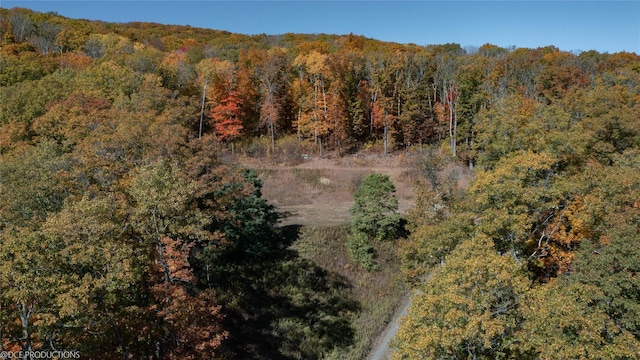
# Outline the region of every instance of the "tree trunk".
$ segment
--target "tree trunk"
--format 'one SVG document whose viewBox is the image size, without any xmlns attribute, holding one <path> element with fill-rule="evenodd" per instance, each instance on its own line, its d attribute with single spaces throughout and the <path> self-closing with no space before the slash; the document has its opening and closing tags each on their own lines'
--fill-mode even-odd
<svg viewBox="0 0 640 360">
<path fill-rule="evenodd" d="M 25 351 L 32 351 L 30 327 L 29 326 L 31 314 L 33 307 L 32 305 L 27 307 L 26 305 L 22 304 L 16 304 L 19 311 L 19 314 L 23 331 L 24 343 L 22 350 Z"/>
<path fill-rule="evenodd" d="M 301 140 L 301 132 L 300 128 L 301 118 L 302 109 L 300 105 L 299 108 L 298 114 L 297 129 L 297 136 L 299 143 Z"/>
<path fill-rule="evenodd" d="M 201 112 L 199 125 L 199 129 L 198 138 L 200 139 L 202 136 L 203 129 L 204 111 L 206 96 L 206 92 L 208 80 L 206 78 L 204 84 L 203 93 L 201 107 Z"/>
<path fill-rule="evenodd" d="M 274 123 L 272 118 L 270 121 L 270 126 L 271 144 L 271 148 L 273 154 L 275 151 L 275 138 Z"/>
<path fill-rule="evenodd" d="M 384 126 L 384 155 L 386 158 L 388 151 L 388 122 L 387 113 L 385 109 Z"/>
</svg>

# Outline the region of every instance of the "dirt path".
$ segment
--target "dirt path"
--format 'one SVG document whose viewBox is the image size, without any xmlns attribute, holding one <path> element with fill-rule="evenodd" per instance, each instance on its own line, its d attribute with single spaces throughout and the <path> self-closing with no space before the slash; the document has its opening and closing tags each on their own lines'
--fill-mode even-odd
<svg viewBox="0 0 640 360">
<path fill-rule="evenodd" d="M 406 315 L 411 304 L 411 294 L 407 293 L 398 305 L 395 313 L 384 331 L 372 345 L 372 349 L 366 359 L 369 360 L 386 360 L 391 358 L 392 352 L 390 348 L 390 342 L 396 334 L 399 328 L 399 320 Z"/>
</svg>

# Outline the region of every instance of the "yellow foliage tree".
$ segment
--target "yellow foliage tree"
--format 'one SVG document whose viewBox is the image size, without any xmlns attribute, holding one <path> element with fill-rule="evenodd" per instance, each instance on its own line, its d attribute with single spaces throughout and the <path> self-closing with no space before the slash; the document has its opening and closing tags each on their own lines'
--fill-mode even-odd
<svg viewBox="0 0 640 360">
<path fill-rule="evenodd" d="M 433 277 L 423 284 L 420 291 L 414 295 L 412 305 L 407 316 L 403 319 L 394 342 L 397 350 L 394 354 L 394 359 L 429 359 L 452 358 L 493 359 L 499 356 L 511 352 L 511 338 L 518 326 L 518 310 L 521 296 L 529 287 L 529 281 L 521 267 L 511 256 L 496 254 L 491 240 L 486 236 L 478 235 L 459 245 L 450 255 L 443 266 L 433 271 Z"/>
</svg>

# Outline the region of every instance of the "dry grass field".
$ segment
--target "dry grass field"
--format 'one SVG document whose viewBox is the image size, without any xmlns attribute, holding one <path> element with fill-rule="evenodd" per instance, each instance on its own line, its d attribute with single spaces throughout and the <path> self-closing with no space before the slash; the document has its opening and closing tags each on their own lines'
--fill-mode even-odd
<svg viewBox="0 0 640 360">
<path fill-rule="evenodd" d="M 372 172 L 389 175 L 396 188 L 396 195 L 399 200 L 399 212 L 403 213 L 412 206 L 415 196 L 411 180 L 407 175 L 401 157 L 359 156 L 336 159 L 310 158 L 297 165 L 268 165 L 248 160 L 243 164 L 257 170 L 264 183 L 263 196 L 284 215 L 280 225 L 324 226 L 345 224 L 350 221 L 349 208 L 353 205 L 355 193 L 363 177 Z"/>
</svg>

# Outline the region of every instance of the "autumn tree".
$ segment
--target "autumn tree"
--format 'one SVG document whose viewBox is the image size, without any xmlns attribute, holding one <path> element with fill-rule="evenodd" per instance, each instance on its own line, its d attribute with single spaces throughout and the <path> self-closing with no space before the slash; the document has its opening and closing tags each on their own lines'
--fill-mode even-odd
<svg viewBox="0 0 640 360">
<path fill-rule="evenodd" d="M 196 73 L 192 65 L 187 62 L 186 53 L 178 51 L 166 54 L 159 67 L 159 72 L 163 79 L 163 85 L 168 88 L 174 91 L 174 97 L 184 94 L 190 94 L 196 91 L 193 86 L 196 77 Z"/>
<path fill-rule="evenodd" d="M 386 54 L 379 58 L 370 59 L 369 65 L 370 87 L 371 94 L 370 96 L 371 104 L 370 123 L 371 131 L 382 129 L 382 138 L 384 146 L 383 153 L 386 156 L 389 150 L 389 143 L 393 134 L 395 123 L 401 110 L 401 101 L 400 97 L 401 87 L 401 70 L 402 63 L 398 61 L 390 55 Z"/>
<path fill-rule="evenodd" d="M 284 84 L 283 82 L 287 64 L 286 51 L 283 49 L 272 49 L 264 54 L 264 58 L 261 63 L 256 66 L 256 76 L 260 84 L 260 93 L 262 97 L 262 103 L 260 109 L 260 117 L 261 123 L 267 126 L 269 136 L 271 140 L 271 151 L 275 151 L 275 132 L 277 123 L 281 115 L 282 109 L 282 99 L 279 98 L 280 92 Z"/>
<path fill-rule="evenodd" d="M 554 196 L 551 186 L 557 174 L 555 169 L 558 161 L 554 156 L 546 153 L 535 154 L 531 152 L 515 152 L 500 161 L 494 171 L 479 172 L 476 181 L 469 190 L 474 198 L 475 203 L 478 207 L 476 211 L 482 216 L 480 230 L 491 237 L 500 252 L 512 252 L 517 256 L 532 256 L 538 243 L 531 231 L 538 226 L 546 227 L 555 217 L 566 205 L 562 196 Z"/>
<path fill-rule="evenodd" d="M 0 194 L 2 201 L 0 209 L 0 251 L 4 260 L 0 269 L 1 303 L 8 308 L 3 309 L 7 318 L 7 322 L 19 324 L 11 329 L 15 332 L 3 333 L 17 349 L 28 351 L 39 348 L 40 344 L 47 336 L 47 326 L 57 321 L 55 288 L 59 279 L 56 264 L 52 257 L 57 255 L 55 251 L 47 251 L 46 242 L 42 240 L 40 229 L 49 214 L 61 210 L 66 196 L 64 188 L 56 175 L 59 172 L 69 168 L 58 146 L 54 142 L 48 141 L 35 146 L 27 146 L 2 157 L 0 168 Z"/>
<path fill-rule="evenodd" d="M 557 52 L 549 52 L 543 56 L 541 62 L 544 66 L 536 80 L 537 86 L 536 90 L 549 102 L 554 101 L 565 96 L 567 91 L 586 86 L 590 81 L 583 73 L 577 62 L 577 56 L 564 52 Z"/>
<path fill-rule="evenodd" d="M 127 348 L 125 337 L 126 330 L 115 325 L 114 319 L 122 316 L 121 308 L 130 304 L 131 289 L 137 288 L 136 279 L 141 273 L 133 257 L 135 244 L 122 238 L 125 232 L 123 213 L 119 208 L 123 202 L 116 195 L 101 195 L 93 197 L 86 194 L 76 202 L 68 202 L 60 212 L 48 218 L 41 230 L 42 242 L 48 244 L 49 264 L 56 264 L 57 269 L 52 269 L 56 275 L 40 278 L 50 281 L 47 288 L 56 292 L 53 304 L 56 311 L 43 325 L 48 332 L 49 344 L 42 347 L 61 348 L 73 348 L 81 346 L 78 350 L 87 354 L 97 353 L 95 347 L 104 349 L 108 343 L 118 344 L 125 353 Z"/>
<path fill-rule="evenodd" d="M 448 357 L 465 358 L 494 358 L 512 353 L 511 344 L 513 335 L 519 327 L 519 308 L 522 296 L 528 288 L 529 282 L 521 266 L 510 255 L 500 255 L 496 253 L 490 239 L 481 235 L 464 241 L 447 257 L 444 266 L 435 269 L 429 281 L 420 286 L 421 291 L 415 294 L 408 315 L 402 322 L 394 342 L 397 349 L 393 356 L 398 359 L 435 359 Z"/>
<path fill-rule="evenodd" d="M 61 50 L 56 44 L 58 34 L 63 28 L 59 25 L 48 21 L 43 21 L 35 24 L 35 29 L 29 40 L 30 44 L 44 55 L 48 55 L 56 52 L 60 52 Z"/>
<path fill-rule="evenodd" d="M 401 128 L 402 142 L 407 147 L 412 145 L 431 142 L 435 134 L 435 125 L 433 121 L 433 100 L 429 80 L 432 76 L 432 58 L 422 52 L 415 54 L 407 54 L 404 61 L 401 81 L 402 83 L 400 97 L 403 99 L 398 117 L 398 121 Z"/>
<path fill-rule="evenodd" d="M 310 53 L 298 55 L 294 61 L 294 65 L 299 68 L 300 80 L 301 84 L 305 82 L 314 90 L 299 97 L 299 110 L 300 114 L 298 124 L 299 128 L 308 129 L 312 133 L 314 140 L 318 145 L 320 155 L 322 155 L 323 143 L 323 139 L 329 134 L 331 127 L 328 121 L 328 109 L 327 94 L 328 86 L 327 82 L 328 78 L 327 73 L 327 55 L 316 51 Z"/>
<path fill-rule="evenodd" d="M 568 284 L 564 281 L 557 281 L 532 290 L 526 296 L 522 308 L 524 322 L 522 328 L 516 335 L 518 350 L 532 358 L 550 357 L 595 359 L 606 358 L 622 359 L 635 357 L 640 350 L 640 343 L 633 333 L 616 324 L 602 309 L 603 293 L 598 287 L 581 284 Z"/>
<path fill-rule="evenodd" d="M 139 85 L 141 77 L 126 66 L 122 66 L 112 61 L 105 61 L 84 71 L 77 81 L 82 88 L 86 91 L 90 91 L 99 96 L 105 97 L 111 101 L 133 94 Z"/>
<path fill-rule="evenodd" d="M 490 64 L 490 60 L 477 55 L 465 57 L 456 74 L 457 98 L 457 104 L 456 108 L 458 120 L 456 126 L 456 131 L 458 138 L 457 153 L 458 157 L 466 161 L 471 169 L 475 166 L 475 157 L 474 148 L 476 140 L 476 124 L 480 112 L 487 108 L 489 103 L 489 95 L 483 86 L 486 81 L 486 76 L 489 70 Z"/>
<path fill-rule="evenodd" d="M 197 282 L 189 261 L 191 249 L 199 243 L 209 243 L 222 235 L 208 231 L 211 219 L 198 209 L 193 197 L 196 192 L 196 183 L 182 178 L 179 169 L 172 165 L 158 161 L 138 170 L 133 176 L 129 192 L 132 202 L 131 223 L 140 237 L 141 244 L 152 258 L 146 260 L 155 265 L 149 268 L 150 291 L 155 301 L 149 309 L 159 318 L 161 329 L 151 345 L 159 348 L 161 353 L 167 356 L 187 356 L 195 358 L 209 358 L 215 355 L 222 342 L 227 336 L 220 326 L 220 307 L 215 304 L 214 295 L 211 290 L 202 290 L 194 295 L 191 293 Z"/>
<path fill-rule="evenodd" d="M 640 313 L 638 302 L 637 280 L 634 276 L 638 270 L 638 225 L 637 221 L 639 213 L 638 194 L 640 189 L 637 150 L 632 150 L 615 156 L 615 163 L 608 167 L 593 162 L 586 165 L 583 172 L 572 183 L 582 195 L 581 208 L 572 215 L 571 221 L 583 237 L 580 247 L 575 252 L 570 275 L 563 279 L 563 286 L 593 286 L 598 289 L 598 294 L 591 295 L 599 311 L 604 312 L 621 330 L 613 330 L 613 337 L 628 331 L 636 338 L 635 347 L 640 346 L 638 334 L 640 324 L 637 320 Z"/>
<path fill-rule="evenodd" d="M 231 142 L 233 151 L 233 141 L 241 136 L 243 128 L 241 119 L 244 113 L 242 111 L 238 92 L 234 92 L 232 91 L 229 96 L 221 100 L 219 104 L 214 107 L 211 111 L 212 116 L 215 121 L 215 130 L 221 140 Z"/>
<path fill-rule="evenodd" d="M 209 108 L 208 115 L 213 119 L 213 127 L 217 136 L 223 141 L 227 141 L 231 142 L 233 152 L 233 141 L 242 135 L 243 125 L 242 119 L 244 115 L 242 108 L 242 98 L 240 93 L 237 89 L 236 67 L 229 61 L 216 59 L 203 59 L 197 66 L 201 81 L 203 82 L 203 99 L 201 111 L 201 116 L 205 115 L 205 105 L 208 104 Z M 199 134 L 201 135 L 202 128 Z"/>
<path fill-rule="evenodd" d="M 18 42 L 26 42 L 30 38 L 34 31 L 35 26 L 34 22 L 29 15 L 24 9 L 16 9 L 10 13 L 9 18 L 14 39 Z"/>
<path fill-rule="evenodd" d="M 362 111 L 362 108 L 358 109 L 357 105 L 350 101 L 351 98 L 357 97 L 357 90 L 359 81 L 364 78 L 362 61 L 359 55 L 355 53 L 349 53 L 339 52 L 334 54 L 327 59 L 327 66 L 329 70 L 330 78 L 330 83 L 328 91 L 327 110 L 327 118 L 328 122 L 331 127 L 331 133 L 333 140 L 333 146 L 341 153 L 344 146 L 349 144 L 349 135 L 354 132 L 352 129 L 354 121 L 350 116 L 358 116 L 358 114 L 350 114 L 349 109 L 349 103 L 351 102 L 352 111 Z"/>
</svg>

